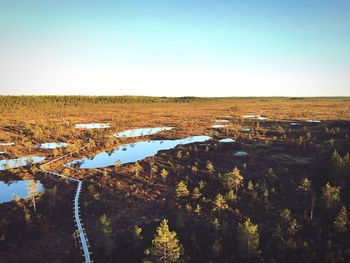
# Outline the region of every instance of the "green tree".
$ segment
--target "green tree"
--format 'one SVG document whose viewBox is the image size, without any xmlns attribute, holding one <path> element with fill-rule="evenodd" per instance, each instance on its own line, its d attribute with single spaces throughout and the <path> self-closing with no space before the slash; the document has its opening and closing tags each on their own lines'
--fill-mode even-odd
<svg viewBox="0 0 350 263">
<path fill-rule="evenodd" d="M 289 228 L 288 226 L 287 232 L 291 235 L 292 240 L 294 240 L 295 235 L 300 228 L 300 226 L 295 218 L 290 222 Z"/>
<path fill-rule="evenodd" d="M 134 232 L 133 230 L 134 235 L 134 239 L 137 240 L 141 240 L 143 239 L 142 232 L 142 228 L 136 225 L 134 227 Z"/>
<path fill-rule="evenodd" d="M 208 159 L 206 166 L 207 171 L 210 173 L 212 173 L 214 170 L 214 166 Z"/>
<path fill-rule="evenodd" d="M 144 252 L 154 257 L 157 262 L 165 263 L 176 262 L 180 259 L 183 254 L 183 248 L 179 240 L 178 240 L 176 232 L 172 231 L 169 231 L 168 220 L 164 219 L 160 224 L 160 226 L 156 229 L 156 233 L 152 242 L 152 247 Z"/>
<path fill-rule="evenodd" d="M 206 183 L 204 181 L 200 180 L 199 183 L 199 189 L 201 190 L 205 187 Z"/>
<path fill-rule="evenodd" d="M 163 168 L 160 173 L 161 178 L 162 176 L 163 181 L 165 181 L 168 175 L 168 172 Z"/>
<path fill-rule="evenodd" d="M 326 203 L 327 207 L 327 209 L 332 205 L 336 204 L 340 199 L 340 187 L 331 186 L 328 181 L 325 186 L 324 188 L 323 186 L 323 198 Z"/>
<path fill-rule="evenodd" d="M 246 253 L 245 255 L 248 257 L 257 256 L 259 253 L 259 249 L 258 251 L 259 245 L 259 240 L 258 225 L 254 225 L 251 221 L 249 217 L 244 223 L 245 224 L 240 224 L 238 225 L 239 235 L 239 245 L 242 251 Z"/>
<path fill-rule="evenodd" d="M 140 172 L 144 171 L 143 170 L 143 167 L 138 163 L 140 162 L 137 162 L 133 165 L 132 170 L 135 174 L 137 176 L 139 176 Z"/>
<path fill-rule="evenodd" d="M 343 206 L 339 212 L 334 222 L 334 225 L 337 231 L 343 233 L 343 232 L 347 232 L 347 226 L 349 223 L 349 219 L 347 214 L 347 210 L 345 206 Z"/>
<path fill-rule="evenodd" d="M 233 192 L 235 191 L 231 190 L 225 195 L 225 199 L 228 201 L 233 202 L 237 200 L 237 195 Z"/>
<path fill-rule="evenodd" d="M 200 215 L 201 211 L 201 207 L 200 204 L 197 204 L 195 209 L 194 212 L 198 215 Z"/>
<path fill-rule="evenodd" d="M 96 147 L 96 143 L 95 142 L 91 137 L 88 142 L 88 146 L 86 146 L 90 149 L 92 149 Z"/>
<path fill-rule="evenodd" d="M 291 211 L 288 209 L 284 209 L 280 212 L 280 216 L 283 221 L 288 224 L 290 223 L 292 219 L 291 215 Z"/>
<path fill-rule="evenodd" d="M 229 190 L 233 190 L 231 189 L 235 188 L 235 193 L 237 193 L 238 189 L 238 187 L 242 184 L 243 180 L 243 176 L 240 173 L 239 169 L 236 167 L 235 166 L 231 173 L 226 174 L 225 177 L 225 184 L 228 189 Z"/>
<path fill-rule="evenodd" d="M 33 208 L 34 208 L 34 212 L 36 212 L 36 200 L 35 198 L 38 186 L 38 185 L 35 180 L 31 180 L 28 186 L 27 185 L 28 189 L 28 193 L 32 200 Z"/>
<path fill-rule="evenodd" d="M 110 218 L 108 218 L 106 214 L 102 214 L 100 217 L 99 221 L 102 227 L 102 230 L 105 235 L 109 237 L 111 236 L 112 231 Z"/>
<path fill-rule="evenodd" d="M 297 189 L 299 191 L 303 193 L 303 194 L 307 194 L 310 193 L 311 189 L 311 181 L 307 178 L 303 178 L 305 179 L 302 179 Z"/>
<path fill-rule="evenodd" d="M 56 149 L 53 149 L 52 153 L 54 157 L 57 157 L 60 153 L 58 148 L 54 148 Z"/>
<path fill-rule="evenodd" d="M 176 189 L 176 197 L 187 197 L 189 195 L 189 191 L 188 191 L 186 183 L 183 181 L 181 181 L 177 184 Z"/>
<path fill-rule="evenodd" d="M 194 199 L 199 199 L 201 196 L 202 195 L 198 187 L 195 187 L 193 191 L 193 194 L 192 195 Z"/>
<path fill-rule="evenodd" d="M 228 206 L 223 196 L 224 195 L 218 194 L 216 197 L 214 202 L 214 206 L 213 211 L 216 211 L 221 212 L 219 211 L 224 210 L 228 208 Z"/>
<path fill-rule="evenodd" d="M 193 165 L 191 168 L 192 173 L 196 175 L 197 175 L 197 174 L 199 170 L 196 165 Z"/>
</svg>

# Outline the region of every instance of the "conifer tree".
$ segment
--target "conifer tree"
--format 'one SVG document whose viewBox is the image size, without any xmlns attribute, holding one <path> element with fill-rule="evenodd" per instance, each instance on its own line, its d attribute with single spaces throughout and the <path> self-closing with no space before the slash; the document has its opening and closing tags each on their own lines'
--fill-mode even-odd
<svg viewBox="0 0 350 263">
<path fill-rule="evenodd" d="M 241 184 L 243 180 L 243 176 L 240 173 L 239 169 L 236 167 L 235 167 L 232 172 L 231 175 L 233 180 L 233 184 L 235 188 L 235 191 L 237 194 L 238 188 Z"/>
<path fill-rule="evenodd" d="M 239 224 L 238 228 L 239 232 L 239 243 L 241 250 L 246 253 L 244 254 L 248 257 L 257 256 L 259 253 L 258 249 L 259 245 L 259 240 L 258 225 L 254 225 L 251 221 L 249 217 L 244 223 L 245 224 Z"/>
<path fill-rule="evenodd" d="M 161 171 L 160 176 L 162 177 L 163 181 L 165 181 L 168 175 L 168 172 L 163 168 Z"/>
<path fill-rule="evenodd" d="M 347 213 L 346 207 L 344 205 L 339 212 L 334 222 L 334 225 L 337 231 L 343 233 L 343 232 L 347 232 L 347 226 L 349 223 L 349 219 Z"/>
<path fill-rule="evenodd" d="M 169 231 L 168 220 L 164 219 L 160 224 L 160 226 L 156 229 L 156 233 L 152 242 L 152 247 L 144 252 L 147 254 L 149 254 L 155 258 L 158 262 L 165 263 L 169 263 L 178 261 L 183 254 L 183 248 L 179 240 L 178 240 L 176 232 L 172 231 Z"/>
<path fill-rule="evenodd" d="M 181 181 L 177 184 L 176 189 L 176 197 L 187 197 L 189 194 L 189 190 L 188 192 L 187 186 L 184 181 Z"/>
<path fill-rule="evenodd" d="M 209 173 L 212 173 L 214 170 L 214 165 L 209 161 L 207 161 L 207 163 L 206 168 Z"/>
<path fill-rule="evenodd" d="M 311 188 L 311 182 L 308 178 L 304 178 L 300 183 L 300 184 L 297 189 L 301 192 L 305 194 L 308 194 L 310 192 Z"/>
<path fill-rule="evenodd" d="M 228 208 L 228 206 L 223 196 L 224 195 L 218 194 L 215 199 L 214 204 L 213 212 L 214 211 L 219 211 L 224 210 Z"/>
<path fill-rule="evenodd" d="M 340 200 L 340 187 L 331 186 L 328 181 L 325 186 L 324 188 L 323 186 L 323 198 L 326 203 L 327 207 L 327 209 L 332 205 L 336 203 Z"/>
<path fill-rule="evenodd" d="M 28 193 L 32 200 L 33 208 L 34 208 L 34 212 L 36 212 L 36 201 L 35 197 L 38 186 L 38 185 L 35 180 L 31 180 L 28 186 Z"/>
<path fill-rule="evenodd" d="M 110 237 L 111 233 L 112 233 L 111 222 L 109 218 L 108 218 L 106 214 L 102 214 L 99 220 L 102 227 L 102 229 L 103 233 L 107 236 Z"/>
<path fill-rule="evenodd" d="M 195 187 L 193 191 L 193 194 L 192 195 L 194 199 L 199 199 L 201 196 L 202 195 L 198 187 Z"/>
</svg>

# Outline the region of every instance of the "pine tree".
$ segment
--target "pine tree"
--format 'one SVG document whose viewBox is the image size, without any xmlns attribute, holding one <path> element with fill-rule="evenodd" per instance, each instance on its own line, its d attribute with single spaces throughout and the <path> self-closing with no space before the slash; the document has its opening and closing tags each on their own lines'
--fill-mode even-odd
<svg viewBox="0 0 350 263">
<path fill-rule="evenodd" d="M 163 219 L 156 231 L 156 233 L 152 242 L 152 247 L 148 250 L 146 250 L 146 254 L 150 254 L 158 261 L 156 262 L 167 263 L 174 262 L 178 261 L 183 254 L 183 248 L 179 240 L 178 240 L 176 232 L 172 231 L 169 231 L 168 220 Z"/>
<path fill-rule="evenodd" d="M 192 195 L 194 199 L 199 199 L 201 196 L 202 195 L 198 187 L 195 187 L 193 191 L 193 194 Z"/>
<path fill-rule="evenodd" d="M 136 162 L 133 166 L 132 169 L 136 176 L 139 176 L 140 172 L 144 171 L 143 170 L 143 167 L 138 163 L 140 162 Z"/>
<path fill-rule="evenodd" d="M 215 199 L 214 204 L 213 212 L 214 211 L 219 211 L 224 210 L 228 208 L 228 206 L 223 196 L 224 195 L 218 194 Z"/>
<path fill-rule="evenodd" d="M 323 198 L 326 203 L 327 207 L 327 209 L 332 205 L 336 203 L 340 200 L 340 187 L 331 186 L 328 181 L 325 186 L 324 188 L 323 186 Z"/>
<path fill-rule="evenodd" d="M 337 231 L 343 233 L 343 232 L 347 232 L 347 226 L 349 223 L 349 219 L 347 213 L 346 207 L 344 205 L 339 212 L 334 222 L 334 225 Z"/>
<path fill-rule="evenodd" d="M 207 161 L 207 163 L 206 168 L 209 173 L 212 173 L 214 170 L 214 165 L 209 161 Z"/>
<path fill-rule="evenodd" d="M 188 192 L 187 186 L 184 181 L 181 181 L 177 184 L 176 189 L 176 197 L 187 197 L 189 194 L 189 190 Z"/>
<path fill-rule="evenodd" d="M 136 225 L 134 225 L 134 230 L 133 232 L 135 241 L 136 240 L 141 240 L 143 239 L 142 232 L 142 228 Z"/>
<path fill-rule="evenodd" d="M 106 214 L 105 214 L 101 215 L 101 216 L 99 220 L 102 227 L 102 230 L 105 235 L 109 237 L 110 237 L 110 236 L 112 232 L 111 226 L 111 222 L 109 218 L 108 218 Z"/>
<path fill-rule="evenodd" d="M 259 254 L 258 248 L 259 246 L 259 240 L 258 225 L 254 225 L 251 221 L 249 217 L 245 222 L 244 224 L 239 224 L 238 228 L 239 232 L 240 243 L 240 248 L 245 252 L 247 257 L 256 256 Z"/>
<path fill-rule="evenodd" d="M 243 180 L 243 177 L 240 173 L 239 169 L 236 167 L 235 167 L 232 172 L 231 174 L 230 172 L 230 177 L 232 178 L 233 184 L 235 188 L 235 191 L 237 194 L 238 188 L 241 184 Z"/>
<path fill-rule="evenodd" d="M 195 209 L 194 212 L 198 215 L 200 215 L 201 211 L 201 207 L 200 204 L 197 204 Z"/>
<path fill-rule="evenodd" d="M 191 168 L 192 173 L 196 175 L 197 175 L 197 174 L 199 170 L 197 167 L 198 166 L 193 165 Z"/>
<path fill-rule="evenodd" d="M 36 203 L 35 196 L 37 191 L 38 185 L 35 180 L 31 180 L 28 186 L 28 193 L 32 200 L 33 208 L 34 208 L 34 212 L 36 212 Z"/>
<path fill-rule="evenodd" d="M 342 162 L 340 154 L 336 151 L 338 150 L 334 150 L 333 154 L 332 155 L 332 159 L 333 163 L 335 166 L 336 167 L 340 167 Z"/>
<path fill-rule="evenodd" d="M 163 168 L 161 171 L 160 176 L 162 177 L 163 181 L 165 181 L 168 175 L 168 172 Z"/>
<path fill-rule="evenodd" d="M 300 184 L 297 189 L 301 192 L 305 194 L 308 194 L 310 192 L 311 188 L 311 182 L 308 178 L 304 178 L 300 183 Z"/>
</svg>

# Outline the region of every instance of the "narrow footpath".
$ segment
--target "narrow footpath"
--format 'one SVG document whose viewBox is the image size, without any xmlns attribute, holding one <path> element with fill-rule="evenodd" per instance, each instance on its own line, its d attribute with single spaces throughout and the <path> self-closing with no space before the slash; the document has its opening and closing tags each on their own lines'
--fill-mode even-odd
<svg viewBox="0 0 350 263">
<path fill-rule="evenodd" d="M 75 153 L 73 152 L 72 152 L 57 158 L 39 166 L 42 171 L 46 173 L 72 181 L 77 183 L 77 187 L 73 201 L 73 213 L 75 225 L 77 230 L 75 231 L 78 233 L 79 237 L 79 244 L 83 254 L 84 258 L 84 263 L 89 263 L 93 262 L 91 259 L 90 245 L 89 244 L 87 234 L 85 229 L 83 226 L 82 218 L 80 212 L 79 199 L 81 194 L 83 182 L 82 180 L 74 179 L 76 178 L 66 176 L 62 174 L 58 173 L 54 171 L 47 170 L 43 167 L 51 163 L 52 163 L 69 155 L 73 153 Z M 78 150 L 74 152 L 76 152 L 83 150 L 87 145 L 85 145 L 85 146 Z"/>
</svg>

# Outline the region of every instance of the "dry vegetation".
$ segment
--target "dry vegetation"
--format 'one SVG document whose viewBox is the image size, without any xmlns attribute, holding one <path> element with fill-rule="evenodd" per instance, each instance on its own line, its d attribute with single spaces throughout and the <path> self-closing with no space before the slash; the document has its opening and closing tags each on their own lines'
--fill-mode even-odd
<svg viewBox="0 0 350 263">
<path fill-rule="evenodd" d="M 16 146 L 6 147 L 2 159 L 33 155 L 45 156 L 50 160 L 88 144 L 87 148 L 51 165 L 50 168 L 85 180 L 82 210 L 95 262 L 141 262 L 145 259 L 154 260 L 151 255 L 144 255 L 151 245 L 155 230 L 162 218 L 168 218 L 170 230 L 175 230 L 184 249 L 180 259 L 186 262 L 345 262 L 350 260 L 350 244 L 347 219 L 350 206 L 350 189 L 348 152 L 350 148 L 350 98 L 215 98 L 211 99 L 189 98 L 107 97 L 0 97 L 0 142 L 15 142 Z M 80 262 L 79 250 L 74 244 L 71 208 L 74 186 L 67 182 L 43 174 L 34 166 L 0 172 L 0 180 L 5 181 L 34 178 L 41 180 L 47 190 L 57 187 L 54 205 L 52 191 L 45 191 L 38 199 L 36 214 L 30 206 L 30 199 L 0 205 L 0 262 L 47 262 L 46 254 L 52 255 L 52 262 Z M 171 126 L 173 130 L 160 133 L 146 138 L 175 139 L 195 135 L 208 135 L 214 138 L 205 145 L 196 144 L 182 145 L 168 151 L 163 151 L 136 164 L 128 164 L 100 169 L 87 169 L 64 168 L 63 164 L 74 159 L 94 155 L 102 151 L 114 149 L 121 144 L 138 141 L 143 138 L 113 138 L 115 132 L 133 128 Z M 39 142 L 65 141 L 71 146 L 58 150 L 46 150 L 33 147 Z M 73 124 L 104 122 L 110 123 L 110 129 L 91 130 L 76 129 Z M 229 126 L 219 130 L 209 128 L 219 119 L 227 119 Z M 241 117 L 246 114 L 266 115 L 267 121 L 246 120 Z M 216 140 L 227 137 L 236 138 L 236 143 L 220 143 Z M 248 157 L 233 157 L 234 151 L 247 151 Z M 241 127 L 252 129 L 247 133 L 238 132 Z M 309 119 L 321 120 L 321 123 L 306 123 Z M 301 126 L 291 126 L 289 122 L 301 122 Z"/>
</svg>

